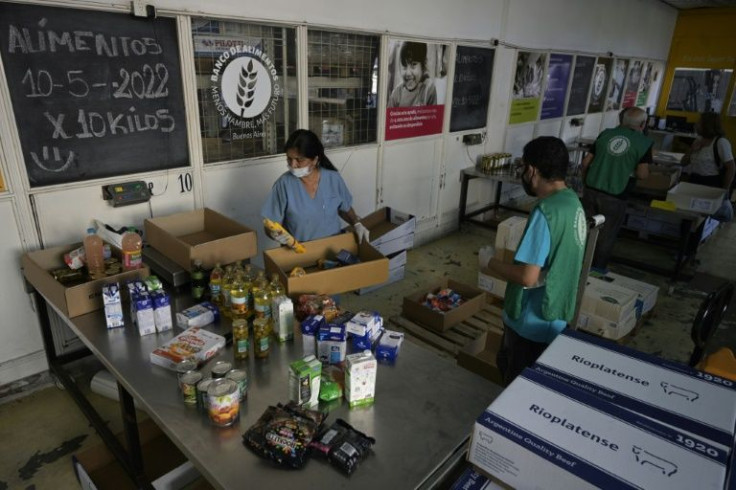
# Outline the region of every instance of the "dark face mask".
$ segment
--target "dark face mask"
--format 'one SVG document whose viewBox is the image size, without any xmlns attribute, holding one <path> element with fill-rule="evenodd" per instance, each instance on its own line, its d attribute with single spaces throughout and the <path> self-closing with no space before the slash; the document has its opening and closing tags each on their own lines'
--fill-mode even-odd
<svg viewBox="0 0 736 490">
<path fill-rule="evenodd" d="M 525 168 L 525 170 L 521 176 L 521 180 L 523 188 L 526 194 L 533 197 L 536 197 L 537 193 L 533 190 L 532 185 L 531 178 L 527 180 L 526 175 L 527 173 Z M 531 167 L 526 167 L 529 168 Z"/>
</svg>

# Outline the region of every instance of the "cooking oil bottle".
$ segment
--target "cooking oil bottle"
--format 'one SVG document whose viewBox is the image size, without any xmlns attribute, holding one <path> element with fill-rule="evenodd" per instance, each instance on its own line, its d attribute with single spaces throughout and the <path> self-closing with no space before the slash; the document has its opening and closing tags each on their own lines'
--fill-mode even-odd
<svg viewBox="0 0 736 490">
<path fill-rule="evenodd" d="M 231 292 L 233 277 L 233 269 L 232 265 L 227 265 L 223 276 L 221 293 L 222 299 L 220 306 L 220 310 L 223 315 L 228 318 L 232 317 L 231 316 Z"/>
<path fill-rule="evenodd" d="M 210 297 L 212 302 L 219 307 L 222 303 L 222 285 L 224 272 L 219 262 L 215 264 L 215 268 L 211 271 L 209 279 L 209 285 Z"/>
<path fill-rule="evenodd" d="M 247 319 L 248 313 L 248 291 L 245 287 L 242 270 L 235 273 L 230 290 L 231 318 L 236 319 Z"/>
<path fill-rule="evenodd" d="M 253 287 L 254 309 L 256 318 L 265 318 L 269 320 L 271 319 L 271 297 L 269 285 L 266 279 L 265 274 L 262 270 L 259 270 Z"/>
<path fill-rule="evenodd" d="M 248 292 L 248 306 L 249 316 L 253 316 L 254 311 L 255 304 L 254 306 L 253 285 L 256 277 L 253 271 L 251 263 L 244 266 L 244 281 L 246 289 Z"/>
<path fill-rule="evenodd" d="M 254 340 L 254 356 L 257 358 L 264 358 L 268 357 L 270 353 L 271 335 L 271 320 L 268 318 L 262 318 L 256 317 L 253 322 Z"/>
<path fill-rule="evenodd" d="M 241 318 L 233 320 L 232 325 L 233 344 L 234 356 L 235 360 L 244 360 L 248 359 L 249 353 L 249 334 L 247 320 Z"/>
<path fill-rule="evenodd" d="M 285 295 L 285 289 L 281 282 L 279 277 L 277 273 L 273 273 L 271 277 L 271 281 L 269 285 L 270 293 L 272 299 L 280 296 Z"/>
</svg>

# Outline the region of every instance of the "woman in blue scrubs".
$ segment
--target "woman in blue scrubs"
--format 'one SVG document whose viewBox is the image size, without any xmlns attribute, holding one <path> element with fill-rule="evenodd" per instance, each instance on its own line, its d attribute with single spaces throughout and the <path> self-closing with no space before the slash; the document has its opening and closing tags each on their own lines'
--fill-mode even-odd
<svg viewBox="0 0 736 490">
<path fill-rule="evenodd" d="M 280 223 L 297 241 L 308 241 L 339 234 L 342 228 L 340 218 L 352 225 L 358 241 L 369 240 L 369 232 L 359 221 L 360 219 L 352 208 L 352 196 L 340 174 L 324 153 L 324 147 L 316 134 L 308 130 L 300 129 L 292 133 L 285 144 L 288 170 L 278 178 L 261 210 L 262 217 Z M 273 238 L 280 242 L 283 235 Z"/>
</svg>

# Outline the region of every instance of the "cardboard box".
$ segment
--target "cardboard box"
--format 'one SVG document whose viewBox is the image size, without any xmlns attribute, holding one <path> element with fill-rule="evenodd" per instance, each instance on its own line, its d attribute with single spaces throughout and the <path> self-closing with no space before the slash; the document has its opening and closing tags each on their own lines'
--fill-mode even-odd
<svg viewBox="0 0 736 490">
<path fill-rule="evenodd" d="M 604 399 L 609 402 L 707 439 L 726 448 L 733 444 L 736 419 L 736 388 L 685 365 L 665 360 L 581 333 L 566 330 L 554 340 L 537 361 L 534 369 Z"/>
<path fill-rule="evenodd" d="M 496 276 L 487 268 L 481 268 L 478 273 L 478 287 L 498 298 L 504 298 L 507 285 L 506 281 Z"/>
<path fill-rule="evenodd" d="M 389 276 L 387 281 L 371 286 L 360 288 L 355 292 L 359 295 L 366 294 L 401 280 L 405 277 L 405 268 L 407 260 L 407 251 L 405 250 L 388 257 L 389 261 Z"/>
<path fill-rule="evenodd" d="M 402 310 L 402 315 L 408 319 L 419 323 L 432 330 L 443 331 L 459 323 L 480 311 L 486 300 L 484 291 L 476 287 L 457 282 L 451 279 L 445 279 L 437 284 L 426 287 L 404 298 Z M 436 293 L 440 290 L 448 288 L 460 294 L 465 301 L 459 306 L 447 312 L 437 312 L 423 305 L 424 299 L 429 292 Z"/>
<path fill-rule="evenodd" d="M 574 488 L 636 488 L 659 489 L 688 488 L 723 488 L 727 470 L 727 453 L 713 446 L 706 440 L 691 436 L 629 411 L 541 374 L 527 369 L 497 397 L 475 423 L 468 458 L 477 467 L 515 488 L 569 489 Z"/>
<path fill-rule="evenodd" d="M 496 363 L 496 356 L 501 346 L 502 338 L 502 331 L 491 330 L 465 345 L 458 353 L 457 358 L 457 364 L 462 367 L 500 385 L 504 385 L 502 375 Z"/>
<path fill-rule="evenodd" d="M 649 176 L 645 179 L 637 179 L 636 184 L 637 188 L 656 190 L 668 190 L 679 181 L 681 171 L 681 167 L 675 167 L 660 165 L 653 165 L 649 164 Z"/>
<path fill-rule="evenodd" d="M 601 317 L 615 323 L 620 323 L 630 315 L 635 310 L 637 297 L 636 293 L 623 287 L 615 285 L 594 277 L 589 277 L 587 281 L 580 308 L 581 312 Z"/>
<path fill-rule="evenodd" d="M 685 182 L 681 182 L 671 189 L 667 194 L 667 201 L 674 202 L 678 209 L 693 211 L 705 214 L 714 214 L 722 204 L 725 197 L 725 189 L 722 189 Z"/>
<path fill-rule="evenodd" d="M 501 250 L 506 249 L 515 252 L 523 234 L 527 222 L 527 218 L 518 216 L 512 216 L 501 222 L 497 227 L 495 243 L 496 250 Z"/>
<path fill-rule="evenodd" d="M 389 207 L 384 207 L 362 218 L 361 223 L 370 231 L 370 243 L 378 251 L 384 255 L 390 255 L 413 247 L 416 222 L 415 216 L 410 214 L 397 211 Z"/>
<path fill-rule="evenodd" d="M 288 293 L 292 297 L 301 294 L 338 294 L 385 282 L 389 276 L 389 260 L 367 243 L 357 243 L 352 232 L 303 243 L 306 249 L 306 253 L 298 254 L 289 248 L 281 247 L 263 252 L 265 268 L 269 277 L 274 273 L 278 274 Z M 325 270 L 316 269 L 318 259 L 333 259 L 342 248 L 358 256 L 362 262 L 356 264 Z M 297 266 L 304 268 L 308 273 L 301 277 L 289 277 L 290 272 Z"/>
<path fill-rule="evenodd" d="M 211 488 L 194 467 L 170 440 L 151 420 L 147 419 L 141 422 L 138 427 L 140 440 L 146 475 L 155 480 L 151 483 L 159 490 L 171 490 L 183 488 Z M 124 489 L 133 489 L 137 488 L 104 444 L 100 444 L 87 450 L 74 454 L 71 458 L 75 473 L 82 489 L 87 490 Z M 122 442 L 123 433 L 117 436 Z"/>
<path fill-rule="evenodd" d="M 602 275 L 592 272 L 591 275 L 599 279 L 633 291 L 637 294 L 637 299 L 636 308 L 638 317 L 652 310 L 656 304 L 659 290 L 659 287 L 642 281 L 620 275 L 612 272 Z"/>
<path fill-rule="evenodd" d="M 610 340 L 618 340 L 631 332 L 637 324 L 637 315 L 636 310 L 632 310 L 627 317 L 618 322 L 614 322 L 599 316 L 580 311 L 577 324 L 578 328 Z"/>
<path fill-rule="evenodd" d="M 257 254 L 257 237 L 255 232 L 249 228 L 208 208 L 180 213 L 167 216 L 145 220 L 144 224 L 146 240 L 149 244 L 186 270 L 190 269 L 194 260 L 200 259 L 205 269 L 212 269 L 217 262 L 225 264 L 247 259 Z"/>
<path fill-rule="evenodd" d="M 23 254 L 21 261 L 24 276 L 29 283 L 70 319 L 103 308 L 102 289 L 104 285 L 118 283 L 122 285 L 129 280 L 147 278 L 150 272 L 148 267 L 144 265 L 141 269 L 126 272 L 68 287 L 57 281 L 51 274 L 51 270 L 67 267 L 63 260 L 63 254 L 82 246 L 81 242 L 69 245 L 44 249 Z"/>
</svg>

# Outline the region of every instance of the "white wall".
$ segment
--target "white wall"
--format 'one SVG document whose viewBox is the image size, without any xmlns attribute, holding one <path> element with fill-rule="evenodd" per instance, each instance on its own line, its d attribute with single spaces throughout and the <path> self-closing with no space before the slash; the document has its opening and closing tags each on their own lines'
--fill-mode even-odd
<svg viewBox="0 0 736 490">
<path fill-rule="evenodd" d="M 0 164 L 8 191 L 0 194 L 0 263 L 6 272 L 0 306 L 4 319 L 0 328 L 0 385 L 45 369 L 39 332 L 18 268 L 20 253 L 44 245 L 56 245 L 79 240 L 91 217 L 99 218 L 118 226 L 132 224 L 140 226 L 145 218 L 203 206 L 211 207 L 259 231 L 259 250 L 275 246 L 261 232 L 259 209 L 272 183 L 285 169 L 283 155 L 203 166 L 197 137 L 198 117 L 192 83 L 194 79 L 188 30 L 188 16 L 214 17 L 360 30 L 374 33 L 417 38 L 432 42 L 489 46 L 492 39 L 501 41 L 495 55 L 488 120 L 483 145 L 466 147 L 461 141 L 463 133 L 440 135 L 332 150 L 327 153 L 344 176 L 354 196 L 356 212 L 363 215 L 384 204 L 419 216 L 417 244 L 456 229 L 461 169 L 473 165 L 480 154 L 498 151 L 518 152 L 521 145 L 536 134 L 558 133 L 573 138 L 580 134 L 594 137 L 603 122 L 612 115 L 598 115 L 586 118 L 583 128 L 571 128 L 562 119 L 507 129 L 516 48 L 599 54 L 611 52 L 619 56 L 666 60 L 677 12 L 656 0 L 463 0 L 452 2 L 436 0 L 372 1 L 343 0 L 243 2 L 239 0 L 148 0 L 163 15 L 179 15 L 186 105 L 190 130 L 191 168 L 29 190 L 4 76 L 0 72 Z M 138 179 L 154 183 L 152 203 L 113 209 L 101 199 L 101 184 Z M 53 4 L 128 12 L 130 2 L 65 0 Z M 487 203 L 493 192 L 482 184 L 474 185 L 469 197 L 469 208 Z M 192 191 L 181 190 L 179 179 L 188 172 L 195 182 Z M 385 104 L 385 93 L 380 94 L 381 107 Z"/>
</svg>

